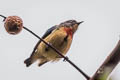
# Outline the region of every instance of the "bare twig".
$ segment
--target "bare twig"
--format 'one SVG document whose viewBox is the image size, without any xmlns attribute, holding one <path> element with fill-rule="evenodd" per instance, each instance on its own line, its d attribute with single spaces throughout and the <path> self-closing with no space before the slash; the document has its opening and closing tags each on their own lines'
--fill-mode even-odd
<svg viewBox="0 0 120 80">
<path fill-rule="evenodd" d="M 86 72 L 84 72 L 78 67 L 70 60 L 68 59 L 70 58 L 63 56 L 65 55 L 61 55 L 63 54 L 54 47 L 46 42 L 41 38 L 30 30 L 28 28 L 24 27 L 23 26 L 24 29 L 31 33 L 35 36 L 42 41 L 48 46 L 53 49 L 57 54 L 58 52 L 58 56 L 59 54 L 63 59 L 64 57 L 64 61 L 65 60 L 68 62 L 75 68 L 88 80 L 91 78 L 86 74 L 84 73 Z"/>
<path fill-rule="evenodd" d="M 0 16 L 4 18 L 3 21 L 5 21 L 6 17 L 2 15 L 0 15 Z"/>
<path fill-rule="evenodd" d="M 90 77 L 78 67 L 70 60 L 68 59 L 70 58 L 63 56 L 65 55 L 61 55 L 63 54 L 54 47 L 46 42 L 41 38 L 33 32 L 27 28 L 26 27 L 22 27 L 29 32 L 42 41 L 51 48 L 59 55 L 63 58 L 65 59 L 63 60 L 66 60 L 68 62 L 76 69 L 88 80 L 90 79 Z M 6 18 L 6 17 L 2 15 L 0 15 L 0 16 L 4 18 L 3 22 Z M 35 48 L 36 48 L 36 47 L 35 46 Z M 35 50 L 35 49 L 34 48 L 34 50 Z"/>
<path fill-rule="evenodd" d="M 119 40 L 116 47 L 114 49 L 111 53 L 106 59 L 104 62 L 96 72 L 90 80 L 107 80 L 107 79 L 109 75 L 113 70 L 119 62 L 120 60 L 120 40 Z"/>
</svg>

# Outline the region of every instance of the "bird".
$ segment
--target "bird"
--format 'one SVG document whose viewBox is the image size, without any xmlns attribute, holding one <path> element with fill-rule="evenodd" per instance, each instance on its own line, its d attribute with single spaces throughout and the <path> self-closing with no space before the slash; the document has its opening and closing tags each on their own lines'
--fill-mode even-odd
<svg viewBox="0 0 120 80">
<path fill-rule="evenodd" d="M 68 20 L 66 21 L 65 21 L 48 29 L 42 37 L 43 40 L 46 41 L 46 42 L 54 47 L 62 53 L 62 55 L 65 55 L 68 51 L 70 48 L 73 38 L 74 34 L 77 30 L 79 25 L 85 21 L 76 22 L 78 21 L 74 20 Z M 59 55 L 51 48 L 43 42 L 40 40 L 39 40 L 34 49 L 32 53 L 29 58 L 28 58 L 23 62 L 27 65 L 25 66 L 28 67 L 32 64 L 38 60 L 39 61 L 38 66 L 42 66 L 44 64 L 48 62 L 55 62 L 59 61 L 62 57 Z"/>
</svg>

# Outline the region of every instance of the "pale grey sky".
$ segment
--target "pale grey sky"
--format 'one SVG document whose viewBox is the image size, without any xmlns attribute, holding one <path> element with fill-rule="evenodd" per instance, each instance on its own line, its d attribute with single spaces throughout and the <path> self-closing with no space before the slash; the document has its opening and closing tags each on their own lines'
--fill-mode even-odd
<svg viewBox="0 0 120 80">
<path fill-rule="evenodd" d="M 24 23 L 24 25 L 36 33 L 40 36 L 42 36 L 47 29 L 54 25 L 58 24 L 62 22 L 70 19 L 74 19 L 78 21 L 85 21 L 84 23 L 80 25 L 78 30 L 74 36 L 73 42 L 69 51 L 67 55 L 69 58 L 71 60 L 90 76 L 92 76 L 95 72 L 97 68 L 101 65 L 105 58 L 106 58 L 116 45 L 119 39 L 120 31 L 120 1 L 118 0 L 58 0 L 5 0 L 1 0 L 0 3 L 0 14 L 2 14 L 6 16 L 15 15 L 19 16 L 23 19 Z M 86 80 L 82 75 L 69 64 L 67 62 L 63 62 L 62 60 L 56 63 L 48 63 L 40 67 L 37 66 L 37 62 L 28 68 L 27 69 L 25 65 L 23 62 L 25 59 L 29 57 L 34 47 L 38 40 L 38 39 L 26 31 L 24 29 L 20 34 L 12 36 L 7 33 L 6 32 L 3 26 L 2 18 L 0 18 L 0 61 L 1 65 L 0 70 L 0 80 L 38 80 L 42 79 L 47 80 Z M 114 80 L 120 80 L 120 63 L 112 73 L 111 75 L 113 76 Z"/>
</svg>

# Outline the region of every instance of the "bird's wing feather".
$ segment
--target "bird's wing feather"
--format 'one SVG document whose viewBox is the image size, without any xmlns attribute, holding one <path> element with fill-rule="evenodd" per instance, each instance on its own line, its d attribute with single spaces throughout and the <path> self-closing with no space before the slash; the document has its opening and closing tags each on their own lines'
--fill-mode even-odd
<svg viewBox="0 0 120 80">
<path fill-rule="evenodd" d="M 56 24 L 55 26 L 52 27 L 48 29 L 42 37 L 42 39 L 45 39 L 51 32 L 57 28 Z M 41 40 L 39 40 L 35 46 L 32 52 L 31 57 L 33 56 L 38 46 L 41 42 Z"/>
<path fill-rule="evenodd" d="M 42 37 L 42 39 L 46 38 L 51 32 L 57 28 L 57 26 L 52 26 L 54 27 L 49 28 Z"/>
</svg>

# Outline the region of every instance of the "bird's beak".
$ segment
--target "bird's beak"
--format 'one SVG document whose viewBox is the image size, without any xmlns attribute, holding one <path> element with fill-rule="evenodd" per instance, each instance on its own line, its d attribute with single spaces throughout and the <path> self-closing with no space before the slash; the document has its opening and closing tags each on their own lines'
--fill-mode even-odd
<svg viewBox="0 0 120 80">
<path fill-rule="evenodd" d="M 79 25 L 85 21 L 80 21 L 82 22 L 77 22 L 78 26 Z"/>
</svg>

